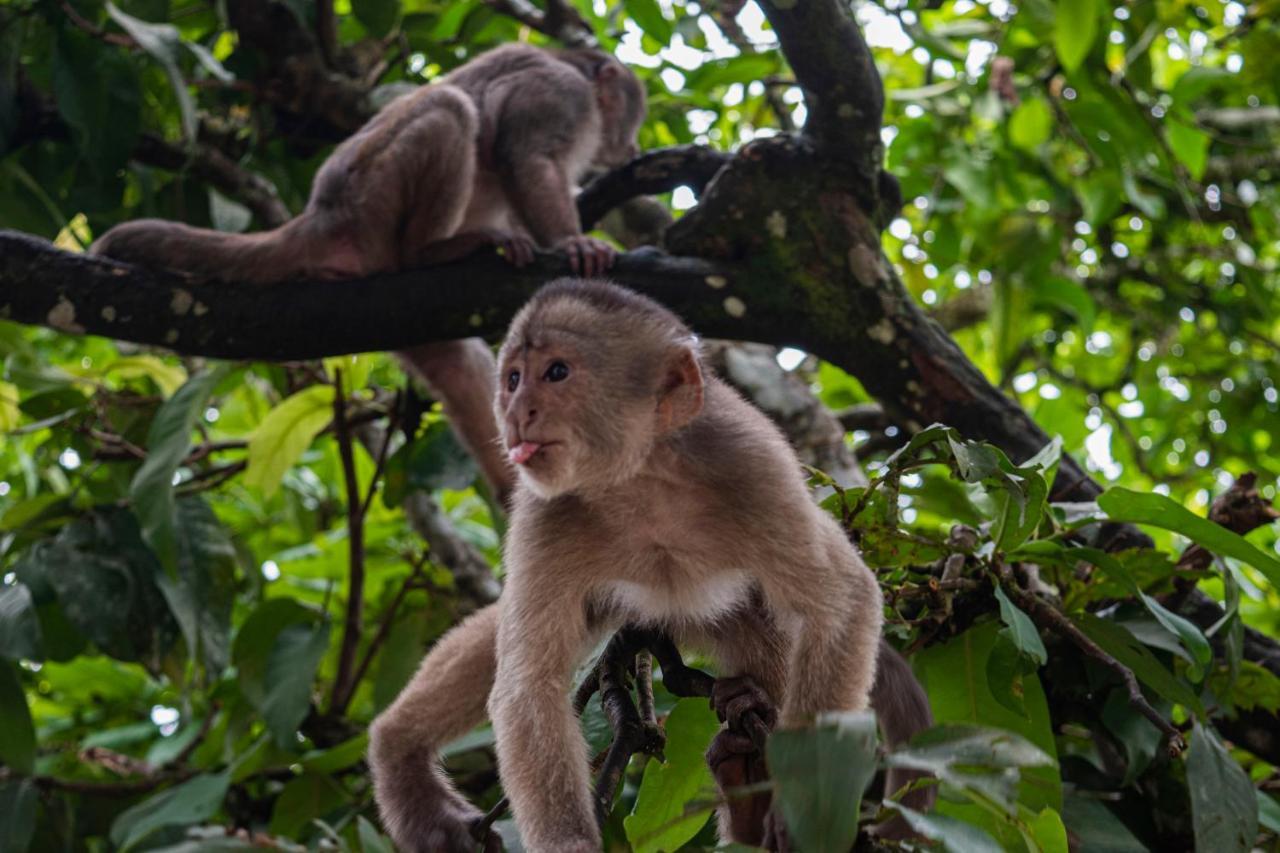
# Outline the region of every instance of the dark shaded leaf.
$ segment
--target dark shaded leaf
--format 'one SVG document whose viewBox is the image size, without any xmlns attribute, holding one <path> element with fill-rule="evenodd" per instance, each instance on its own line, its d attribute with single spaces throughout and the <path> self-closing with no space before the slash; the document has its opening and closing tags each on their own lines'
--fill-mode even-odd
<svg viewBox="0 0 1280 853">
<path fill-rule="evenodd" d="M 1212 728 L 1204 726 L 1196 721 L 1186 760 L 1187 778 L 1197 850 L 1225 853 L 1252 850 L 1257 833 L 1258 819 L 1257 796 L 1249 777 L 1221 743 Z"/>
<path fill-rule="evenodd" d="M 19 773 L 30 774 L 33 769 L 35 757 L 35 731 L 16 665 L 7 661 L 0 661 L 0 764 L 6 765 Z"/>
<path fill-rule="evenodd" d="M 112 824 L 110 835 L 112 842 L 123 851 L 131 850 L 156 831 L 166 827 L 196 824 L 213 816 L 220 808 L 230 783 L 230 772 L 199 775 L 184 783 L 154 795 L 119 815 Z"/>
</svg>

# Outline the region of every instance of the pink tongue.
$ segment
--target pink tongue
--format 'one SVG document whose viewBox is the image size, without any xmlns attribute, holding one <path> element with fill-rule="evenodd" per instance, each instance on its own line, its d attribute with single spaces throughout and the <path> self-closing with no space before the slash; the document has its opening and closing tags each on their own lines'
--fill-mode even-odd
<svg viewBox="0 0 1280 853">
<path fill-rule="evenodd" d="M 541 445 L 535 442 L 525 441 L 509 449 L 508 453 L 510 461 L 516 464 L 524 464 L 540 449 Z"/>
</svg>

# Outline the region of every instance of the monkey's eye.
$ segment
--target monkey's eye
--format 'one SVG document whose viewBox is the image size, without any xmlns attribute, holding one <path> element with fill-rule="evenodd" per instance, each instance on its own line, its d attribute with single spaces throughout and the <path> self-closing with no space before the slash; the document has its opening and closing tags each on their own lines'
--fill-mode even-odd
<svg viewBox="0 0 1280 853">
<path fill-rule="evenodd" d="M 544 374 L 544 380 L 551 382 L 559 382 L 565 380 L 570 375 L 569 367 L 562 361 L 554 361 L 549 365 Z"/>
<path fill-rule="evenodd" d="M 517 388 L 520 381 L 520 371 L 513 370 L 508 374 L 507 381 L 507 390 L 510 392 L 514 392 Z"/>
</svg>

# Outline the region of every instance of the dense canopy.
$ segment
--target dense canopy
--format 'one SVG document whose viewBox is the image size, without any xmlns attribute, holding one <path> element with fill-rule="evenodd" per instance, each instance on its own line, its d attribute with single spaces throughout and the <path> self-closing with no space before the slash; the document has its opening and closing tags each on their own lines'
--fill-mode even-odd
<svg viewBox="0 0 1280 853">
<path fill-rule="evenodd" d="M 229 231 L 270 229 L 300 210 L 324 156 L 390 99 L 501 43 L 599 45 L 632 66 L 649 90 L 641 160 L 591 182 L 578 201 L 583 223 L 625 248 L 615 277 L 668 303 L 705 336 L 757 342 L 710 345 L 717 368 L 780 423 L 811 469 L 814 496 L 844 524 L 882 581 L 890 641 L 909 654 L 940 725 L 903 750 L 876 753 L 860 716 L 772 740 L 769 759 L 800 850 L 843 850 L 890 800 L 860 777 L 891 763 L 933 771 L 942 794 L 933 814 L 909 816 L 915 830 L 951 850 L 1248 850 L 1280 839 L 1280 542 L 1274 509 L 1280 468 L 1280 3 L 1164 0 L 786 0 L 9 0 L 0 5 L 0 528 L 0 850 L 317 848 L 386 851 L 363 758 L 368 722 L 395 697 L 435 638 L 500 591 L 503 521 L 439 410 L 381 350 L 478 331 L 496 339 L 521 300 L 566 263 L 551 253 L 517 273 L 487 252 L 451 265 L 354 282 L 224 285 L 87 258 L 83 250 L 112 224 L 148 215 Z M 663 757 L 634 756 L 604 827 L 609 850 L 713 850 L 716 792 L 702 755 L 719 724 L 703 699 L 675 697 L 656 672 L 654 692 L 667 737 Z M 447 764 L 467 795 L 486 808 L 501 799 L 488 728 L 451 746 Z M 612 741 L 608 714 L 591 702 L 582 725 L 594 753 Z M 507 850 L 519 849 L 513 823 L 495 810 Z"/>
</svg>

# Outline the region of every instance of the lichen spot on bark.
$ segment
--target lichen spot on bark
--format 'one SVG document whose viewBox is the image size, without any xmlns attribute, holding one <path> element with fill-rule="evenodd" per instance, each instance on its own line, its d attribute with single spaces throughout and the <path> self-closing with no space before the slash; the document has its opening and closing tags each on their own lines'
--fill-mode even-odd
<svg viewBox="0 0 1280 853">
<path fill-rule="evenodd" d="M 472 328 L 480 328 L 483 324 L 484 320 L 481 314 L 477 313 L 473 313 L 469 318 L 469 323 Z"/>
<path fill-rule="evenodd" d="M 110 323 L 115 321 L 117 315 L 114 306 L 108 305 L 101 309 L 100 314 L 103 320 Z"/>
<path fill-rule="evenodd" d="M 736 319 L 743 317 L 747 309 L 745 303 L 738 297 L 731 296 L 725 298 L 723 305 L 725 312 L 730 316 Z"/>
<path fill-rule="evenodd" d="M 886 346 L 892 344 L 895 339 L 896 334 L 892 324 L 887 318 L 883 318 L 876 323 L 868 327 L 867 332 L 868 336 L 879 343 Z"/>
<path fill-rule="evenodd" d="M 847 259 L 850 270 L 862 285 L 868 287 L 874 287 L 882 285 L 888 277 L 880 258 L 879 253 L 866 244 L 858 243 L 849 250 Z"/>
<path fill-rule="evenodd" d="M 855 117 L 857 111 L 853 105 L 848 103 L 842 103 L 837 108 L 837 115 L 842 119 L 850 119 Z"/>
<path fill-rule="evenodd" d="M 196 300 L 193 310 L 194 315 L 198 317 L 207 314 L 210 309 L 205 303 Z"/>
<path fill-rule="evenodd" d="M 726 277 L 718 275 L 710 275 L 705 277 L 706 284 L 713 289 L 723 289 L 728 283 Z"/>
<path fill-rule="evenodd" d="M 765 227 L 769 234 L 774 238 L 780 240 L 785 238 L 787 233 L 787 218 L 780 210 L 774 210 L 765 218 Z"/>
<path fill-rule="evenodd" d="M 49 326 L 67 332 L 81 334 L 85 331 L 84 327 L 76 322 L 76 310 L 74 304 L 64 296 L 60 296 L 57 304 L 47 314 L 47 322 Z"/>
<path fill-rule="evenodd" d="M 179 338 L 179 331 L 176 329 L 171 329 L 166 332 L 164 339 L 166 344 L 175 344 Z"/>
<path fill-rule="evenodd" d="M 173 290 L 173 294 L 171 302 L 171 309 L 173 313 L 179 316 L 185 316 L 191 309 L 195 301 L 193 295 L 184 289 L 178 288 Z"/>
</svg>

